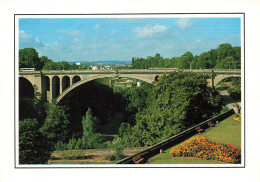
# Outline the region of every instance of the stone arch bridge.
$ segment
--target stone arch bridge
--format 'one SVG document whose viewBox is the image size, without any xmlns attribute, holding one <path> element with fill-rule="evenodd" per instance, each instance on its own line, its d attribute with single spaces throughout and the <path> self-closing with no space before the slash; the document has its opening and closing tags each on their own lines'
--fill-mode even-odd
<svg viewBox="0 0 260 182">
<path fill-rule="evenodd" d="M 157 81 L 158 77 L 163 74 L 178 71 L 177 69 L 169 69 L 159 69 L 137 70 L 127 70 L 105 71 L 76 71 L 72 70 L 66 71 L 19 71 L 19 78 L 23 78 L 27 79 L 42 96 L 42 99 L 49 101 L 56 98 L 57 103 L 66 95 L 75 88 L 87 82 L 101 78 L 110 77 L 121 77 L 132 78 L 150 83 Z M 189 71 L 206 74 L 210 74 L 212 78 L 208 79 L 208 84 L 213 87 L 217 85 L 222 79 L 229 77 L 241 77 L 241 70 L 214 70 L 214 74 L 212 74 L 212 70 L 182 70 L 185 71 Z"/>
</svg>

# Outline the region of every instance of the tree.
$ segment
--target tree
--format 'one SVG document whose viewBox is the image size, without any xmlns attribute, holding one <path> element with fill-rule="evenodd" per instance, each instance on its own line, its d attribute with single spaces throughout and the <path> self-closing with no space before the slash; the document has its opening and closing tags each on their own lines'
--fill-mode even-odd
<svg viewBox="0 0 260 182">
<path fill-rule="evenodd" d="M 42 70 L 52 70 L 53 61 L 46 56 L 42 56 L 41 58 L 40 56 L 40 61 L 44 63 L 44 67 L 43 65 Z"/>
<path fill-rule="evenodd" d="M 240 46 L 238 47 L 233 47 L 233 49 L 235 53 L 233 56 L 235 60 L 238 60 L 238 62 L 241 62 L 241 47 Z"/>
<path fill-rule="evenodd" d="M 211 62 L 209 58 L 210 57 L 209 53 L 205 53 L 205 52 L 203 53 L 197 58 L 196 63 L 194 66 L 195 68 L 200 69 L 207 69 L 211 67 L 211 63 L 210 65 Z"/>
<path fill-rule="evenodd" d="M 234 56 L 229 56 L 227 57 L 223 60 L 219 62 L 218 63 L 216 66 L 216 68 L 221 69 L 239 69 L 241 68 L 240 61 L 239 63 L 237 59 L 236 61 L 233 57 Z"/>
<path fill-rule="evenodd" d="M 23 48 L 25 49 L 20 49 L 19 52 L 19 67 L 22 68 L 36 68 L 37 70 L 41 70 L 44 64 L 45 63 L 41 62 L 39 57 L 38 56 L 38 52 L 33 48 Z"/>
<path fill-rule="evenodd" d="M 82 145 L 83 149 L 93 148 L 97 148 L 97 147 L 100 142 L 99 136 L 95 133 L 96 129 L 95 126 L 95 122 L 97 122 L 97 119 L 93 114 L 90 108 L 89 107 L 86 113 L 85 118 L 83 115 L 82 122 L 83 132 L 83 136 L 81 142 L 82 140 Z"/>
<path fill-rule="evenodd" d="M 187 52 L 183 54 L 180 58 L 178 62 L 178 68 L 183 69 L 188 69 L 190 68 L 190 64 L 192 61 L 193 60 L 193 56 L 191 52 Z"/>
<path fill-rule="evenodd" d="M 123 96 L 127 101 L 127 107 L 126 109 L 128 112 L 135 113 L 139 110 L 146 107 L 149 103 L 151 101 L 150 96 L 152 93 L 152 85 L 148 83 L 141 83 L 143 84 L 139 87 L 131 87 L 126 90 L 124 94 L 123 92 Z"/>
<path fill-rule="evenodd" d="M 19 163 L 22 164 L 45 164 L 48 160 L 52 151 L 52 148 L 47 138 L 40 132 L 39 128 L 39 124 L 37 120 L 35 119 L 27 119 L 19 121 Z"/>
<path fill-rule="evenodd" d="M 136 114 L 136 124 L 132 127 L 124 128 L 125 133 L 123 137 L 125 144 L 132 147 L 149 146 L 161 141 L 182 131 L 187 128 L 192 126 L 204 120 L 209 118 L 217 112 L 219 112 L 222 106 L 218 93 L 212 94 L 210 88 L 207 87 L 207 83 L 208 75 L 198 74 L 190 72 L 175 72 L 162 76 L 153 88 L 153 96 L 152 100 L 148 106 Z M 214 100 L 210 97 L 216 98 Z"/>
<path fill-rule="evenodd" d="M 217 58 L 218 60 L 222 60 L 226 58 L 227 56 L 231 56 L 235 54 L 235 52 L 232 48 L 231 44 L 227 43 L 223 43 L 225 44 L 220 44 L 217 50 Z"/>
<path fill-rule="evenodd" d="M 211 49 L 210 51 L 201 53 L 200 56 L 195 55 L 194 57 L 191 52 L 187 52 L 185 53 L 180 57 L 174 57 L 170 59 L 161 57 L 159 53 L 157 53 L 154 57 L 148 56 L 147 59 L 139 58 L 132 58 L 132 67 L 135 69 L 143 69 L 159 67 L 170 67 L 182 69 L 189 69 L 191 65 L 193 70 L 194 69 L 207 69 L 214 68 L 215 66 L 226 58 L 232 56 L 237 62 L 238 60 L 238 68 L 240 68 L 241 63 L 241 47 L 233 47 L 228 43 L 223 43 L 225 44 L 220 44 L 218 48 L 216 49 Z"/>
<path fill-rule="evenodd" d="M 51 102 L 53 103 L 48 104 L 47 111 L 46 110 L 47 116 L 41 129 L 40 129 L 42 133 L 46 135 L 47 138 L 55 144 L 59 141 L 59 140 L 63 142 L 67 142 L 69 137 L 69 123 L 67 111 L 68 111 L 68 107 L 64 106 L 59 106 L 54 103 L 56 102 Z"/>
</svg>

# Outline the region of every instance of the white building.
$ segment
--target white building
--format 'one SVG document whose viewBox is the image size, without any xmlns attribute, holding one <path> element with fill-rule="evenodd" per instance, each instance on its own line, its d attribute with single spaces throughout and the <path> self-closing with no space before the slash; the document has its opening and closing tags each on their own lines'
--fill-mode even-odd
<svg viewBox="0 0 260 182">
<path fill-rule="evenodd" d="M 140 87 L 141 85 L 141 81 L 137 81 L 137 87 Z"/>
<path fill-rule="evenodd" d="M 94 65 L 90 66 L 92 70 L 98 70 L 98 67 L 96 66 L 92 66 Z"/>
</svg>

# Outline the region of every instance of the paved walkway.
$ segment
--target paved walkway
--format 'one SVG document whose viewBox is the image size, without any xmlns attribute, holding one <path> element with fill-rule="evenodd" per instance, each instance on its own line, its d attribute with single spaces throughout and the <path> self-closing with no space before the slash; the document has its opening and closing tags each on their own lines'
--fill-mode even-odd
<svg viewBox="0 0 260 182">
<path fill-rule="evenodd" d="M 224 104 L 230 109 L 232 109 L 234 104 L 237 103 L 241 108 L 241 100 L 239 99 L 240 100 L 235 100 L 231 97 L 230 96 L 228 92 L 226 91 L 228 90 L 221 90 L 220 93 L 223 97 L 224 101 Z"/>
</svg>

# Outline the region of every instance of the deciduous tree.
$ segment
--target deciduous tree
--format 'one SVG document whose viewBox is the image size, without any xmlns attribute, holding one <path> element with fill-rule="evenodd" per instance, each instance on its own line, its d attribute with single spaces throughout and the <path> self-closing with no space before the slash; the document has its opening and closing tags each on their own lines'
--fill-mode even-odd
<svg viewBox="0 0 260 182">
<path fill-rule="evenodd" d="M 52 151 L 52 145 L 50 144 L 48 139 L 40 132 L 39 128 L 39 124 L 36 119 L 27 119 L 19 121 L 19 164 L 43 164 L 47 162 L 50 157 L 50 155 Z"/>
<path fill-rule="evenodd" d="M 20 49 L 19 52 L 19 67 L 22 68 L 36 68 L 37 70 L 41 70 L 43 66 L 43 64 L 40 60 L 39 55 L 38 57 L 38 52 L 33 48 L 23 48 L 25 49 Z"/>
<path fill-rule="evenodd" d="M 47 116 L 42 127 L 41 128 L 42 133 L 44 133 L 48 139 L 54 143 L 55 145 L 57 142 L 58 141 L 67 142 L 69 137 L 69 126 L 68 113 L 67 115 L 68 108 L 65 106 L 60 106 L 55 104 L 55 102 L 51 102 L 53 103 L 48 104 L 46 114 L 47 112 Z"/>
</svg>

